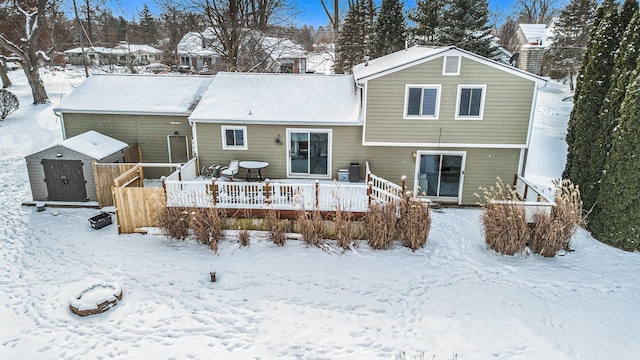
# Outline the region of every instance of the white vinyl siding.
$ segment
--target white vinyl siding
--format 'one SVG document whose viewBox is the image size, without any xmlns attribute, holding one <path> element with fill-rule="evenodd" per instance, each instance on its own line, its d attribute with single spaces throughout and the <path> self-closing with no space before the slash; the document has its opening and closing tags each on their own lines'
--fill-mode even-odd
<svg viewBox="0 0 640 360">
<path fill-rule="evenodd" d="M 404 119 L 438 119 L 440 102 L 441 85 L 414 85 L 410 84 L 406 86 L 405 97 L 405 110 Z"/>
</svg>

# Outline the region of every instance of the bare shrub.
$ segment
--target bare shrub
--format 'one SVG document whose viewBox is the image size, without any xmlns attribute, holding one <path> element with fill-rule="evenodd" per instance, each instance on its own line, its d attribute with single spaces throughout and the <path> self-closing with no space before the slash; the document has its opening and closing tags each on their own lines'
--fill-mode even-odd
<svg viewBox="0 0 640 360">
<path fill-rule="evenodd" d="M 534 215 L 535 223 L 532 225 L 529 246 L 532 251 L 546 257 L 554 257 L 561 249 L 570 250 L 570 245 L 571 237 L 579 226 L 584 223 L 584 218 L 582 204 L 578 187 L 568 180 L 564 180 L 556 185 L 555 198 L 556 206 L 552 209 L 550 214 L 540 213 Z"/>
<path fill-rule="evenodd" d="M 238 232 L 238 240 L 240 244 L 241 247 L 245 247 L 249 246 L 250 242 L 250 236 L 248 230 L 244 229 Z"/>
<path fill-rule="evenodd" d="M 183 240 L 187 238 L 189 234 L 190 216 L 188 209 L 180 207 L 164 207 L 158 217 L 159 226 L 162 230 L 163 234 L 172 238 Z"/>
<path fill-rule="evenodd" d="M 353 219 L 353 213 L 350 211 L 345 211 L 339 208 L 336 208 L 333 224 L 334 226 L 334 237 L 338 246 L 345 250 L 349 249 L 352 245 L 356 245 L 356 240 L 361 236 L 358 233 L 355 222 Z"/>
<path fill-rule="evenodd" d="M 322 218 L 320 212 L 317 210 L 310 211 L 300 210 L 296 212 L 296 229 L 302 236 L 304 242 L 308 245 L 320 247 L 324 243 L 323 236 L 324 235 L 323 230 Z"/>
<path fill-rule="evenodd" d="M 414 251 L 425 246 L 431 225 L 431 218 L 428 204 L 423 204 L 418 198 L 411 198 L 404 201 L 401 206 L 401 216 L 398 223 L 397 232 L 398 238 L 402 240 L 404 246 L 409 248 Z"/>
<path fill-rule="evenodd" d="M 19 101 L 16 95 L 5 89 L 0 89 L 0 120 L 4 120 L 8 115 L 15 111 L 19 108 Z"/>
<path fill-rule="evenodd" d="M 279 212 L 273 209 L 269 209 L 266 213 L 266 221 L 269 232 L 268 239 L 278 246 L 284 246 L 286 242 L 286 234 L 288 229 L 287 222 L 279 219 Z"/>
<path fill-rule="evenodd" d="M 494 187 L 483 188 L 483 193 L 481 205 L 484 211 L 483 218 L 485 241 L 490 248 L 501 254 L 512 255 L 522 252 L 526 247 L 528 236 L 528 226 L 524 206 L 517 204 L 518 196 L 516 190 L 510 186 L 504 184 L 499 178 Z"/>
<path fill-rule="evenodd" d="M 368 245 L 375 249 L 390 249 L 395 235 L 397 219 L 396 214 L 396 209 L 394 205 L 386 205 L 377 203 L 373 203 L 369 206 L 369 210 L 364 218 L 364 224 Z"/>
<path fill-rule="evenodd" d="M 218 243 L 223 237 L 223 233 L 224 221 L 219 209 L 213 208 L 197 208 L 192 210 L 191 209 L 191 214 L 190 229 L 191 227 L 193 237 L 199 242 L 206 245 L 209 245 L 213 251 L 217 253 Z"/>
</svg>

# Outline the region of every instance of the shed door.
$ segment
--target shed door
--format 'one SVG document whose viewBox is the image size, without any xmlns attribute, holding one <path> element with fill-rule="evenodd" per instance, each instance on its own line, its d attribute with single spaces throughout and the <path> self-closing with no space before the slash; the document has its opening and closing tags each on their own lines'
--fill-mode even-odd
<svg viewBox="0 0 640 360">
<path fill-rule="evenodd" d="M 187 136 L 179 135 L 168 135 L 169 149 L 169 158 L 171 163 L 185 163 L 189 160 L 188 151 L 188 141 Z"/>
<path fill-rule="evenodd" d="M 81 202 L 88 201 L 82 163 L 81 160 L 59 160 L 43 159 L 42 163 L 44 171 L 48 195 L 48 200 L 55 201 L 60 201 Z"/>
</svg>

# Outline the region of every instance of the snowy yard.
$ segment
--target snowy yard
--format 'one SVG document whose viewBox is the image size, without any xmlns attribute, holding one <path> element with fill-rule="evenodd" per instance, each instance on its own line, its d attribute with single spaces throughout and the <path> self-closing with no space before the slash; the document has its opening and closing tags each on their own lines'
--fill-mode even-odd
<svg viewBox="0 0 640 360">
<path fill-rule="evenodd" d="M 0 359 L 398 359 L 403 351 L 409 359 L 471 359 L 634 359 L 640 354 L 640 279 L 640 254 L 623 252 L 600 243 L 582 229 L 575 235 L 571 253 L 551 259 L 534 256 L 504 257 L 484 248 L 479 209 L 446 209 L 433 212 L 433 224 L 426 247 L 414 253 L 397 245 L 390 251 L 373 251 L 364 243 L 348 252 L 310 248 L 295 240 L 277 248 L 256 232 L 249 248 L 240 248 L 232 237 L 222 242 L 218 256 L 192 241 L 174 241 L 160 235 L 117 235 L 115 225 L 93 231 L 87 219 L 97 214 L 95 209 L 47 209 L 41 213 L 20 203 L 31 199 L 24 156 L 61 141 L 60 125 L 50 108 L 83 79 L 60 72 L 46 72 L 44 81 L 53 105 L 30 106 L 30 91 L 21 72 L 11 71 L 12 89 L 21 99 L 21 109 L 0 123 L 0 295 Z M 540 93 L 526 177 L 545 185 L 561 174 L 566 150 L 564 139 L 571 102 L 561 100 L 570 95 L 564 87 L 551 83 Z M 80 318 L 69 310 L 69 301 L 78 291 L 96 282 L 118 283 L 124 292 L 122 302 L 104 314 Z M 217 282 L 211 284 L 209 271 L 217 271 Z"/>
</svg>

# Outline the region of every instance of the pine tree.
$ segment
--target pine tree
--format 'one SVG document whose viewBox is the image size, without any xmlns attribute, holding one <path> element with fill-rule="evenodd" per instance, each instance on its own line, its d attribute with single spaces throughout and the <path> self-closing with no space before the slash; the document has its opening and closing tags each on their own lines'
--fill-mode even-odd
<svg viewBox="0 0 640 360">
<path fill-rule="evenodd" d="M 621 35 L 624 30 L 618 23 L 618 5 L 612 1 L 605 1 L 598 11 L 598 25 L 592 33 L 585 58 L 585 64 L 581 72 L 582 76 L 577 79 L 581 89 L 574 96 L 574 107 L 570 116 L 567 138 L 568 148 L 568 153 L 564 176 L 580 186 L 583 203 L 586 209 L 590 209 L 595 205 L 599 188 L 606 155 L 596 151 L 596 145 L 599 140 L 601 126 L 599 116 L 603 102 L 608 91 L 614 62 L 614 55 L 619 46 Z"/>
<path fill-rule="evenodd" d="M 572 91 L 573 89 L 573 77 L 580 68 L 588 40 L 590 30 L 592 26 L 597 6 L 596 0 L 571 0 L 571 2 L 562 10 L 558 19 L 555 23 L 553 41 L 549 49 L 547 56 L 547 60 L 550 70 L 558 71 L 564 74 L 569 80 Z"/>
<path fill-rule="evenodd" d="M 406 28 L 406 23 L 403 10 L 403 3 L 399 0 L 382 0 L 381 7 L 375 25 L 373 38 L 370 45 L 370 53 L 373 58 L 379 57 L 404 49 L 407 31 Z"/>
<path fill-rule="evenodd" d="M 358 0 L 352 4 L 348 12 L 338 40 L 336 51 L 336 60 L 334 64 L 334 73 L 349 73 L 354 65 L 362 62 L 367 52 L 369 37 L 372 32 L 375 9 L 372 0 Z"/>
<path fill-rule="evenodd" d="M 144 3 L 143 9 L 140 14 L 139 28 L 140 30 L 140 38 L 144 43 L 148 43 L 155 44 L 157 40 L 157 31 L 156 20 L 151 13 L 147 5 Z"/>
<path fill-rule="evenodd" d="M 640 116 L 640 61 L 631 76 L 632 82 L 627 89 L 626 94 L 620 112 L 620 124 L 613 132 L 613 145 L 607 161 L 606 173 L 604 175 L 599 199 L 601 208 L 601 220 L 596 228 L 595 234 L 599 239 L 628 250 L 640 250 L 640 186 L 640 178 L 637 173 L 640 166 Z"/>
<path fill-rule="evenodd" d="M 632 80 L 632 74 L 635 69 L 640 50 L 640 17 L 635 0 L 626 1 L 620 16 L 620 20 L 628 19 L 627 13 L 635 7 L 636 11 L 628 25 L 616 54 L 614 62 L 613 75 L 608 93 L 603 104 L 599 119 L 601 125 L 595 148 L 596 154 L 595 158 L 604 160 L 602 167 L 604 171 L 603 179 L 607 173 L 607 159 L 610 154 L 613 140 L 612 133 L 618 127 L 620 118 L 620 109 L 629 85 Z M 601 190 L 597 198 L 597 206 L 590 216 L 589 229 L 596 235 L 603 235 L 603 230 L 609 218 L 610 211 L 602 206 L 606 201 Z M 605 186 L 602 182 L 599 187 Z M 629 7 L 626 6 L 631 3 Z"/>
<path fill-rule="evenodd" d="M 438 35 L 438 43 L 445 45 L 453 45 L 485 57 L 490 57 L 495 50 L 491 43 L 491 28 L 488 24 L 488 4 L 486 0 L 449 0 L 445 8 L 443 15 L 443 21 L 444 25 Z"/>
<path fill-rule="evenodd" d="M 445 0 L 417 0 L 416 5 L 408 14 L 408 19 L 412 21 L 415 25 L 409 29 L 414 41 L 417 43 L 428 45 L 437 45 L 437 33 L 439 29 L 443 24 L 443 12 L 445 4 Z"/>
</svg>

